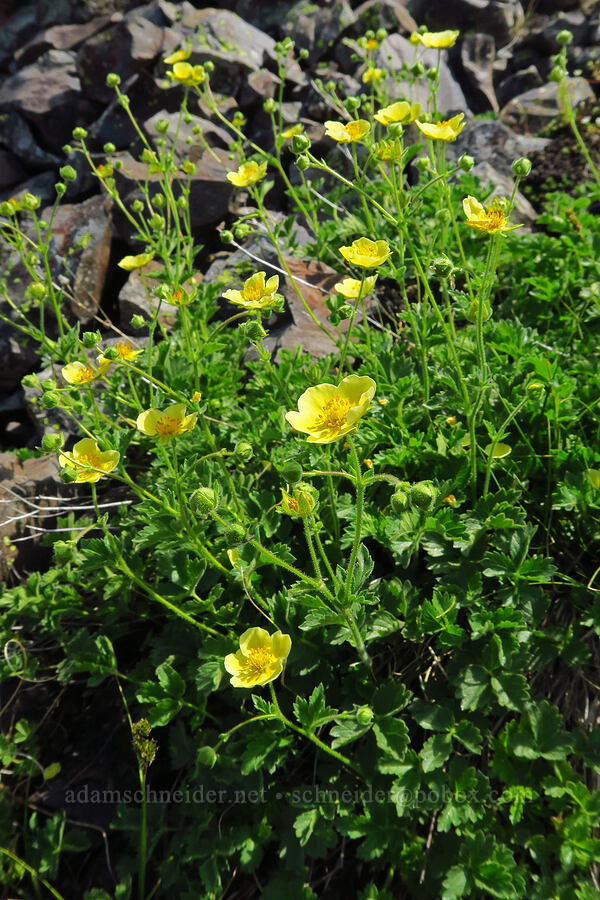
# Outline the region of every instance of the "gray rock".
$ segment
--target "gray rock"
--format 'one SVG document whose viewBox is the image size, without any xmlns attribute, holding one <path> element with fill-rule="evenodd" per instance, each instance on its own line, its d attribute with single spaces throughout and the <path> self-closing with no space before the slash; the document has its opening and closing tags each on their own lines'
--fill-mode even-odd
<svg viewBox="0 0 600 900">
<path fill-rule="evenodd" d="M 511 176 L 512 172 L 511 166 L 514 160 L 545 148 L 549 142 L 548 139 L 523 136 L 514 132 L 505 124 L 496 120 L 471 121 L 466 128 L 462 131 L 457 140 L 446 145 L 446 161 L 456 161 L 464 152 L 476 159 L 476 165 L 472 171 L 475 175 L 479 174 L 479 167 L 485 162 L 502 175 Z"/>
<path fill-rule="evenodd" d="M 95 117 L 97 108 L 82 96 L 80 82 L 74 67 L 74 54 L 68 51 L 50 50 L 39 58 L 34 64 L 25 67 L 5 80 L 0 89 L 0 112 L 17 110 L 36 127 L 47 147 L 52 151 L 59 151 L 75 125 L 85 125 Z"/>
<path fill-rule="evenodd" d="M 147 71 L 143 70 L 129 78 L 121 87 L 130 98 L 131 109 L 135 111 L 136 121 L 143 121 L 150 118 L 160 110 L 170 111 L 180 107 L 181 96 L 178 90 L 166 91 L 160 87 L 160 82 Z M 102 114 L 89 128 L 88 147 L 99 150 L 108 142 L 113 143 L 118 150 L 129 148 L 133 152 L 142 150 L 140 138 L 125 111 L 118 102 L 115 94 Z"/>
<path fill-rule="evenodd" d="M 544 83 L 536 67 L 532 64 L 527 68 L 514 73 L 503 79 L 496 87 L 496 94 L 499 104 L 502 106 L 506 105 L 513 97 L 539 87 Z"/>
<path fill-rule="evenodd" d="M 56 197 L 55 184 L 57 181 L 57 175 L 53 172 L 43 172 L 28 179 L 24 182 L 0 192 L 0 200 L 8 199 L 9 197 L 13 197 L 18 200 L 22 199 L 26 193 L 30 193 L 40 197 L 43 206 L 53 202 Z"/>
<path fill-rule="evenodd" d="M 409 11 L 420 24 L 425 24 L 432 31 L 458 28 L 463 32 L 471 31 L 482 32 L 493 35 L 497 47 L 507 44 L 511 38 L 524 23 L 524 10 L 519 0 L 414 0 L 409 5 Z"/>
<path fill-rule="evenodd" d="M 72 24 L 56 25 L 41 32 L 23 46 L 16 51 L 15 57 L 20 66 L 27 65 L 33 62 L 41 55 L 48 50 L 70 50 L 75 48 L 84 41 L 122 18 L 119 13 L 112 16 L 107 15 L 98 17 L 89 22 L 82 24 Z"/>
<path fill-rule="evenodd" d="M 131 272 L 125 284 L 120 291 L 118 300 L 119 316 L 119 327 L 124 333 L 141 339 L 148 334 L 148 325 L 140 329 L 136 329 L 131 325 L 131 320 L 134 315 L 142 315 L 149 325 L 156 312 L 158 301 L 152 294 L 153 289 L 158 283 L 152 276 L 152 270 L 163 267 L 152 263 L 144 269 L 143 281 L 139 269 Z M 177 313 L 176 307 L 163 303 L 161 306 L 158 320 L 160 324 L 168 333 L 175 323 Z"/>
<path fill-rule="evenodd" d="M 180 165 L 187 160 L 195 162 L 202 156 L 205 150 L 201 137 L 205 139 L 211 147 L 229 148 L 233 140 L 233 133 L 205 118 L 191 115 L 189 121 L 181 122 L 175 152 L 175 159 Z M 161 111 L 143 123 L 144 130 L 154 141 L 160 136 L 166 139 L 168 148 L 172 148 L 172 143 L 176 133 L 179 113 L 166 113 Z M 157 124 L 161 121 L 169 121 L 169 130 L 164 134 L 159 134 Z M 201 135 L 195 134 L 193 129 L 201 129 Z"/>
<path fill-rule="evenodd" d="M 286 14 L 285 19 L 280 26 L 284 35 L 289 37 L 294 41 L 297 48 L 309 50 L 308 64 L 313 64 L 324 56 L 346 28 L 356 22 L 356 16 L 347 0 L 333 0 L 324 7 L 319 5 L 311 0 L 298 0 Z"/>
<path fill-rule="evenodd" d="M 55 433 L 59 430 L 67 440 L 79 434 L 77 423 L 63 410 L 59 408 L 45 409 L 40 402 L 42 391 L 36 387 L 24 386 L 23 392 L 25 407 L 30 420 L 41 438 L 45 434 Z M 49 366 L 37 373 L 39 383 L 49 379 L 55 379 L 61 383 L 60 372 L 61 366 Z"/>
<path fill-rule="evenodd" d="M 82 322 L 90 324 L 99 308 L 106 277 L 110 253 L 111 237 L 109 219 L 105 209 L 105 198 L 97 195 L 79 204 L 64 204 L 59 207 L 53 223 L 51 243 L 53 264 L 56 268 L 56 274 L 64 274 L 69 280 L 69 293 L 71 297 L 71 312 Z"/>
<path fill-rule="evenodd" d="M 11 60 L 14 49 L 25 42 L 31 34 L 54 24 L 67 22 L 71 20 L 72 11 L 70 0 L 30 0 L 13 4 L 17 7 L 12 13 L 8 10 L 4 10 L 2 25 L 0 29 L 0 66 L 5 67 Z"/>
<path fill-rule="evenodd" d="M 390 32 L 398 31 L 409 34 L 417 30 L 418 24 L 409 12 L 404 0 L 366 0 L 354 9 L 357 21 L 362 25 L 362 18 L 374 14 L 380 27 L 384 27 Z"/>
<path fill-rule="evenodd" d="M 560 49 L 560 45 L 556 38 L 559 32 L 566 29 L 573 33 L 573 42 L 575 46 L 585 44 L 590 30 L 588 21 L 581 9 L 571 12 L 562 12 L 557 15 L 535 15 L 527 22 L 527 27 L 520 36 L 518 42 L 521 47 L 532 47 L 539 52 L 545 55 L 556 54 Z"/>
<path fill-rule="evenodd" d="M 212 152 L 205 151 L 195 161 L 197 169 L 191 180 L 189 200 L 191 227 L 195 229 L 217 225 L 229 212 L 229 202 L 233 187 L 226 178 L 226 172 L 232 170 L 233 165 L 227 153 L 217 147 Z M 150 198 L 154 197 L 160 190 L 160 175 L 149 171 L 147 164 L 136 161 L 127 152 L 119 155 L 123 162 L 123 168 L 115 173 L 117 188 L 124 203 L 128 208 L 135 199 L 143 199 L 138 185 L 147 181 Z M 116 206 L 113 210 L 113 223 L 116 233 L 123 239 L 130 242 L 132 237 L 132 226 Z M 181 188 L 174 182 L 173 189 L 176 199 L 181 193 Z"/>
<path fill-rule="evenodd" d="M 37 344 L 7 323 L 3 321 L 0 325 L 0 393 L 9 394 L 18 389 L 23 376 L 35 369 L 40 360 L 37 351 Z"/>
<path fill-rule="evenodd" d="M 491 110 L 498 113 L 499 107 L 493 84 L 493 66 L 495 54 L 495 42 L 491 35 L 479 33 L 468 33 L 462 41 L 460 48 L 460 57 L 462 69 L 462 86 L 470 108 L 474 113 L 480 113 Z"/>
<path fill-rule="evenodd" d="M 140 19 L 124 19 L 86 41 L 80 49 L 77 56 L 77 70 L 86 96 L 96 101 L 107 103 L 114 98 L 114 90 L 106 85 L 106 76 L 110 73 L 117 73 L 124 81 L 145 67 L 149 67 L 162 51 L 164 36 L 164 30 L 141 17 Z"/>
<path fill-rule="evenodd" d="M 501 120 L 512 128 L 530 132 L 538 132 L 542 130 L 561 114 L 561 110 L 557 84 L 552 82 L 524 93 L 512 99 L 501 111 Z M 582 77 L 568 78 L 568 90 L 571 103 L 574 107 L 587 101 L 595 102 L 595 95 L 589 83 Z"/>
<path fill-rule="evenodd" d="M 375 55 L 375 65 L 398 73 L 403 63 L 413 64 L 415 54 L 415 47 L 399 34 L 391 34 L 380 46 Z M 463 91 L 451 73 L 445 60 L 447 51 L 442 51 L 441 56 L 439 86 L 437 96 L 438 109 L 445 115 L 452 111 L 466 111 L 467 104 Z M 422 104 L 425 110 L 429 91 L 427 82 L 423 79 L 419 79 L 413 88 L 406 79 L 396 82 L 390 73 L 386 83 L 391 102 L 395 99 L 409 97 Z M 427 68 L 437 64 L 438 51 L 419 47 L 419 56 Z"/>
<path fill-rule="evenodd" d="M 10 150 L 26 164 L 28 168 L 33 170 L 46 169 L 56 166 L 60 163 L 60 157 L 50 153 L 39 146 L 29 125 L 22 115 L 15 111 L 11 111 L 0 115 L 0 143 Z"/>
<path fill-rule="evenodd" d="M 0 190 L 4 190 L 26 179 L 27 173 L 16 156 L 7 150 L 0 149 Z"/>
</svg>

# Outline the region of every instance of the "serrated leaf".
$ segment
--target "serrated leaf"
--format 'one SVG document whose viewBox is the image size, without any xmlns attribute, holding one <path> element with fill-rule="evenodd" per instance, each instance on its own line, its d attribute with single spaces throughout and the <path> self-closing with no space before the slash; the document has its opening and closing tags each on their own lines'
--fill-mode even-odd
<svg viewBox="0 0 600 900">
<path fill-rule="evenodd" d="M 446 761 L 450 754 L 452 746 L 452 738 L 450 734 L 435 734 L 426 741 L 419 755 L 421 759 L 424 772 L 430 772 L 442 766 Z"/>
<path fill-rule="evenodd" d="M 355 719 L 342 719 L 331 728 L 330 735 L 333 739 L 331 742 L 331 748 L 336 749 L 349 743 L 361 737 L 371 729 L 371 723 L 365 725 L 360 723 Z"/>
<path fill-rule="evenodd" d="M 310 838 L 313 832 L 319 816 L 317 808 L 310 808 L 300 813 L 294 821 L 294 831 L 298 839 L 301 846 L 305 846 Z"/>
<path fill-rule="evenodd" d="M 421 727 L 428 730 L 444 732 L 450 730 L 454 724 L 454 717 L 451 711 L 446 707 L 440 704 L 432 703 L 427 703 L 421 700 L 415 700 L 410 707 L 410 712 Z"/>
<path fill-rule="evenodd" d="M 490 683 L 491 687 L 497 697 L 499 703 L 503 706 L 516 711 L 522 711 L 529 697 L 529 688 L 528 683 L 524 676 L 516 673 L 498 673 L 490 678 Z"/>
</svg>

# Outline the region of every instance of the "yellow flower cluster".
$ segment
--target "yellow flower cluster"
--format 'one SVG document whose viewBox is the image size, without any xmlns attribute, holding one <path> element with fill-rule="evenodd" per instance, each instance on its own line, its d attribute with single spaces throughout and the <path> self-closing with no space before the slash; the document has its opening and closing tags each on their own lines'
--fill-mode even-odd
<svg viewBox="0 0 600 900">
<path fill-rule="evenodd" d="M 298 411 L 290 411 L 286 413 L 286 420 L 297 431 L 308 434 L 307 442 L 324 444 L 333 442 L 354 431 L 358 422 L 369 408 L 376 389 L 376 382 L 368 376 L 358 376 L 353 374 L 344 378 L 338 386 L 325 383 L 307 389 L 298 400 Z"/>
</svg>

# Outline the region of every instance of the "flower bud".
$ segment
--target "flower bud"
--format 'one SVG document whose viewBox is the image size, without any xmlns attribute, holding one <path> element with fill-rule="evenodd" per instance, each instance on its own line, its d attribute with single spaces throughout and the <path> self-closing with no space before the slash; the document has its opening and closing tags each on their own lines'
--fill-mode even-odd
<svg viewBox="0 0 600 900">
<path fill-rule="evenodd" d="M 228 244 L 234 242 L 234 235 L 232 231 L 227 229 L 224 229 L 219 232 L 220 239 L 222 243 Z"/>
<path fill-rule="evenodd" d="M 409 500 L 411 504 L 424 511 L 430 508 L 439 493 L 431 481 L 423 481 L 413 485 L 409 492 Z"/>
<path fill-rule="evenodd" d="M 42 282 L 34 282 L 29 286 L 28 291 L 30 296 L 37 300 L 42 300 L 46 297 L 47 293 L 47 289 L 46 285 Z"/>
<path fill-rule="evenodd" d="M 103 358 L 114 362 L 120 360 L 121 356 L 117 348 L 115 347 L 106 347 L 102 353 Z"/>
<path fill-rule="evenodd" d="M 116 147 L 113 142 L 108 142 L 104 144 L 103 149 L 104 153 L 108 154 L 112 154 L 116 152 Z"/>
<path fill-rule="evenodd" d="M 458 160 L 458 164 L 461 169 L 466 172 L 471 171 L 475 164 L 475 161 L 473 157 L 467 154 L 463 153 Z"/>
<path fill-rule="evenodd" d="M 18 205 L 15 205 L 7 201 L 0 202 L 0 215 L 6 217 L 10 217 L 14 215 L 18 210 Z"/>
<path fill-rule="evenodd" d="M 160 231 L 163 229 L 165 222 L 164 217 L 155 212 L 149 219 L 149 224 L 152 229 L 156 231 Z"/>
<path fill-rule="evenodd" d="M 63 435 L 59 433 L 51 433 L 43 436 L 41 445 L 43 449 L 49 452 L 53 452 L 62 448 L 63 444 Z"/>
<path fill-rule="evenodd" d="M 409 502 L 407 493 L 401 489 L 396 489 L 391 499 L 391 505 L 392 511 L 396 514 L 401 514 L 408 508 Z"/>
<path fill-rule="evenodd" d="M 279 471 L 283 479 L 289 484 L 294 484 L 300 481 L 303 473 L 302 467 L 298 462 L 291 460 L 282 465 L 284 466 Z"/>
<path fill-rule="evenodd" d="M 106 77 L 106 83 L 107 87 L 112 88 L 117 87 L 121 82 L 120 76 L 116 73 L 108 73 Z"/>
<path fill-rule="evenodd" d="M 527 177 L 531 172 L 532 164 L 530 160 L 524 156 L 513 161 L 512 166 L 512 170 L 515 176 L 523 177 Z"/>
<path fill-rule="evenodd" d="M 101 339 L 101 335 L 99 331 L 87 331 L 82 333 L 81 337 L 81 341 L 83 345 L 86 349 L 90 349 L 95 347 L 99 343 Z"/>
<path fill-rule="evenodd" d="M 196 164 L 189 160 L 186 160 L 182 166 L 184 173 L 190 176 L 196 174 L 197 170 Z"/>
<path fill-rule="evenodd" d="M 72 181 L 77 177 L 75 169 L 71 165 L 67 165 L 59 168 L 59 173 L 61 177 L 66 181 Z"/>
<path fill-rule="evenodd" d="M 187 197 L 182 195 L 177 199 L 176 203 L 177 207 L 181 210 L 184 210 L 188 208 L 188 201 Z"/>
<path fill-rule="evenodd" d="M 59 198 L 63 197 L 66 191 L 66 186 L 63 182 L 59 182 L 54 185 L 56 193 Z"/>
<path fill-rule="evenodd" d="M 136 198 L 131 205 L 131 209 L 133 213 L 140 214 L 144 209 L 144 205 L 142 201 Z"/>
<path fill-rule="evenodd" d="M 145 327 L 146 321 L 143 315 L 139 314 L 134 314 L 131 318 L 130 322 L 132 327 L 137 330 Z"/>
<path fill-rule="evenodd" d="M 73 139 L 78 140 L 85 140 L 88 134 L 84 128 L 80 127 L 74 128 L 72 133 Z"/>
<path fill-rule="evenodd" d="M 425 72 L 425 67 L 423 63 L 419 60 L 413 64 L 410 68 L 410 72 L 414 77 L 422 76 Z"/>
<path fill-rule="evenodd" d="M 302 133 L 293 136 L 291 143 L 291 150 L 296 156 L 304 153 L 310 148 L 311 144 L 310 140 L 306 134 Z"/>
<path fill-rule="evenodd" d="M 203 63 L 203 67 L 206 73 L 211 73 L 214 71 L 215 66 L 213 61 L 211 60 L 207 60 Z"/>
<path fill-rule="evenodd" d="M 211 768 L 214 766 L 217 760 L 217 753 L 211 746 L 205 746 L 198 749 L 196 755 L 196 759 L 199 764 Z"/>
<path fill-rule="evenodd" d="M 298 56 L 300 59 L 304 59 L 308 58 L 309 54 L 309 52 L 307 48 L 300 48 L 299 53 L 298 51 Z"/>
<path fill-rule="evenodd" d="M 56 407 L 60 405 L 60 395 L 55 391 L 47 391 L 42 395 L 41 402 L 43 407 L 47 409 L 51 409 Z"/>
<path fill-rule="evenodd" d="M 296 164 L 300 171 L 306 171 L 311 165 L 310 159 L 306 155 L 302 155 L 297 157 Z"/>
<path fill-rule="evenodd" d="M 246 462 L 250 460 L 254 454 L 253 447 L 249 442 L 245 441 L 241 441 L 236 444 L 235 453 L 238 459 L 243 462 Z"/>
<path fill-rule="evenodd" d="M 236 523 L 229 523 L 226 531 L 225 532 L 225 536 L 226 540 L 236 546 L 244 542 L 246 535 L 246 529 L 242 526 Z"/>
<path fill-rule="evenodd" d="M 38 196 L 27 192 L 22 199 L 21 204 L 25 209 L 32 211 L 36 209 L 40 206 L 41 202 L 41 198 Z"/>
<path fill-rule="evenodd" d="M 559 82 L 563 80 L 566 76 L 566 71 L 563 67 L 559 65 L 555 65 L 552 69 L 549 76 L 549 80 L 553 82 Z"/>
<path fill-rule="evenodd" d="M 565 46 L 573 42 L 573 33 L 567 29 L 563 29 L 556 35 L 556 39 L 559 44 Z"/>
<path fill-rule="evenodd" d="M 76 481 L 77 475 L 77 471 L 75 467 L 67 465 L 63 468 L 62 468 L 59 474 L 61 479 L 65 483 L 72 483 Z"/>
<path fill-rule="evenodd" d="M 369 725 L 372 721 L 374 716 L 373 710 L 368 706 L 365 705 L 360 707 L 356 710 L 356 718 L 358 723 L 363 726 Z"/>
<path fill-rule="evenodd" d="M 431 67 L 426 70 L 425 75 L 426 79 L 434 84 L 438 76 L 438 72 L 437 68 Z"/>
<path fill-rule="evenodd" d="M 478 321 L 479 300 L 475 297 L 471 302 L 466 313 L 466 320 L 473 324 Z M 487 321 L 491 315 L 491 310 L 489 304 L 485 301 L 483 309 L 482 321 Z"/>
<path fill-rule="evenodd" d="M 190 504 L 195 512 L 201 515 L 208 515 L 218 506 L 218 498 L 214 489 L 202 486 L 200 486 L 192 495 L 190 499 Z"/>
<path fill-rule="evenodd" d="M 66 564 L 74 560 L 77 552 L 77 548 L 74 541 L 65 541 L 60 540 L 53 542 L 52 547 L 55 561 L 59 564 Z"/>
<path fill-rule="evenodd" d="M 276 111 L 276 101 L 272 98 L 267 98 L 263 104 L 263 108 L 264 112 L 270 115 Z"/>
<path fill-rule="evenodd" d="M 21 385 L 25 388 L 35 388 L 39 387 L 39 381 L 38 377 L 35 373 L 31 373 L 24 376 L 21 380 Z"/>
<path fill-rule="evenodd" d="M 450 259 L 444 255 L 433 259 L 430 267 L 434 275 L 439 278 L 446 278 L 450 276 L 454 268 Z"/>
<path fill-rule="evenodd" d="M 50 378 L 44 380 L 38 385 L 44 392 L 56 389 L 56 383 L 54 379 Z"/>
<path fill-rule="evenodd" d="M 418 157 L 415 161 L 415 165 L 418 171 L 422 173 L 426 172 L 430 166 L 430 162 L 429 158 L 425 157 Z"/>
<path fill-rule="evenodd" d="M 294 493 L 292 497 L 282 488 L 281 512 L 296 517 L 304 518 L 314 512 L 318 504 L 319 493 L 311 484 L 299 481 L 294 488 Z"/>
<path fill-rule="evenodd" d="M 153 205 L 158 209 L 164 208 L 166 201 L 164 194 L 157 194 L 153 199 Z"/>
</svg>

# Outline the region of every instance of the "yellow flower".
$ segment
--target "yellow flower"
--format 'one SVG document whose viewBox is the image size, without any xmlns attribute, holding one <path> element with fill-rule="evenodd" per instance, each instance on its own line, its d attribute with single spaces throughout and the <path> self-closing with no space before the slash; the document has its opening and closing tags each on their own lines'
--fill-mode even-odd
<svg viewBox="0 0 600 900">
<path fill-rule="evenodd" d="M 191 53 L 191 49 L 181 49 L 174 52 L 168 56 L 163 58 L 163 62 L 167 65 L 173 65 L 179 62 L 185 61 L 190 57 Z"/>
<path fill-rule="evenodd" d="M 340 282 L 334 285 L 334 289 L 348 299 L 355 299 L 359 298 L 361 280 L 347 277 Z M 365 278 L 361 295 L 362 298 L 372 291 L 378 276 L 374 275 Z"/>
<path fill-rule="evenodd" d="M 362 140 L 370 131 L 371 126 L 368 121 L 359 119 L 345 124 L 341 122 L 329 121 L 325 121 L 325 134 L 337 142 L 342 143 L 350 143 Z"/>
<path fill-rule="evenodd" d="M 307 441 L 313 443 L 330 443 L 354 431 L 358 421 L 368 410 L 376 389 L 376 382 L 368 376 L 358 376 L 353 374 L 344 378 L 338 386 L 325 383 L 307 389 L 298 400 L 298 411 L 290 411 L 286 413 L 286 420 L 295 430 L 309 434 Z"/>
<path fill-rule="evenodd" d="M 111 361 L 107 359 L 99 359 L 98 360 L 99 364 L 96 370 L 90 365 L 79 362 L 73 362 L 66 365 L 62 368 L 61 373 L 64 380 L 69 384 L 78 386 L 90 383 L 102 377 L 111 365 Z"/>
<path fill-rule="evenodd" d="M 59 463 L 62 468 L 69 466 L 76 469 L 77 474 L 74 481 L 96 483 L 104 475 L 114 470 L 119 463 L 120 455 L 116 450 L 100 451 L 97 442 L 90 438 L 85 438 L 75 444 L 71 453 L 59 452 Z"/>
<path fill-rule="evenodd" d="M 173 290 L 163 289 L 160 291 L 160 295 L 165 302 L 171 305 L 180 307 L 189 305 L 195 298 L 183 287 L 181 286 Z"/>
<path fill-rule="evenodd" d="M 197 419 L 197 412 L 186 416 L 186 409 L 184 404 L 174 404 L 163 410 L 152 408 L 143 412 L 137 417 L 136 427 L 145 434 L 159 438 L 166 439 L 184 434 L 193 428 Z"/>
<path fill-rule="evenodd" d="M 206 71 L 202 65 L 197 65 L 193 66 L 186 62 L 176 62 L 171 70 L 167 71 L 167 75 L 171 80 L 187 86 L 196 86 L 202 83 L 206 80 Z"/>
<path fill-rule="evenodd" d="M 279 276 L 275 275 L 265 281 L 266 273 L 262 271 L 254 274 L 245 281 L 241 291 L 231 289 L 224 292 L 222 296 L 229 301 L 246 309 L 270 309 L 282 298 L 276 292 L 279 285 Z"/>
<path fill-rule="evenodd" d="M 403 100 L 401 100 L 379 110 L 374 117 L 377 121 L 386 126 L 390 124 L 399 123 L 403 124 L 412 122 L 420 115 L 422 107 L 420 103 L 413 103 Z"/>
<path fill-rule="evenodd" d="M 259 164 L 254 161 L 242 163 L 236 172 L 228 172 L 226 178 L 236 186 L 241 187 L 253 185 L 265 177 L 267 168 L 267 162 Z"/>
<path fill-rule="evenodd" d="M 467 219 L 467 225 L 475 229 L 492 233 L 506 232 L 521 227 L 521 225 L 509 225 L 503 202 L 499 198 L 495 198 L 487 209 L 478 201 L 473 196 L 469 196 L 463 200 L 463 209 Z"/>
<path fill-rule="evenodd" d="M 107 163 L 105 164 L 99 164 L 96 168 L 97 175 L 101 178 L 108 178 L 112 176 L 114 171 L 112 163 Z"/>
<path fill-rule="evenodd" d="M 191 398 L 191 402 L 198 402 L 202 399 L 202 395 L 200 391 L 195 391 Z"/>
<path fill-rule="evenodd" d="M 128 362 L 134 360 L 143 353 L 143 349 L 136 349 L 127 341 L 120 341 L 116 343 L 115 348 L 117 350 L 120 359 Z M 106 366 L 106 368 L 112 363 L 112 359 L 106 358 L 102 352 L 97 358 L 98 366 Z"/>
<path fill-rule="evenodd" d="M 453 47 L 459 35 L 459 30 L 446 30 L 439 32 L 425 32 L 419 36 L 421 43 L 428 48 L 440 49 Z"/>
<path fill-rule="evenodd" d="M 154 252 L 141 253 L 143 254 L 124 256 L 118 263 L 119 267 L 127 271 L 131 271 L 146 266 L 154 257 Z"/>
<path fill-rule="evenodd" d="M 376 67 L 370 66 L 365 71 L 362 76 L 362 83 L 377 83 L 384 79 L 386 73 L 384 69 Z"/>
<path fill-rule="evenodd" d="M 428 137 L 434 140 L 453 141 L 457 138 L 466 125 L 462 120 L 465 114 L 461 113 L 448 120 L 442 120 L 435 123 L 425 123 L 416 121 L 417 127 Z"/>
<path fill-rule="evenodd" d="M 409 41 L 412 45 L 416 45 L 421 43 L 421 35 L 417 32 L 412 32 L 410 36 Z"/>
<path fill-rule="evenodd" d="M 341 254 L 348 262 L 362 268 L 373 268 L 383 264 L 387 260 L 391 253 L 388 243 L 383 240 L 373 241 L 365 237 L 361 237 L 353 242 L 351 246 L 343 246 L 338 249 Z"/>
<path fill-rule="evenodd" d="M 231 676 L 231 685 L 235 687 L 251 687 L 265 685 L 277 678 L 282 672 L 286 660 L 291 649 L 291 637 L 278 631 L 271 635 L 264 629 L 259 627 L 254 627 L 245 631 L 240 638 L 240 649 L 235 653 L 228 654 L 224 660 L 225 669 Z"/>
<path fill-rule="evenodd" d="M 292 138 L 297 135 L 302 133 L 304 130 L 304 126 L 300 123 L 298 123 L 284 130 L 281 134 L 282 138 L 287 140 Z"/>
</svg>

